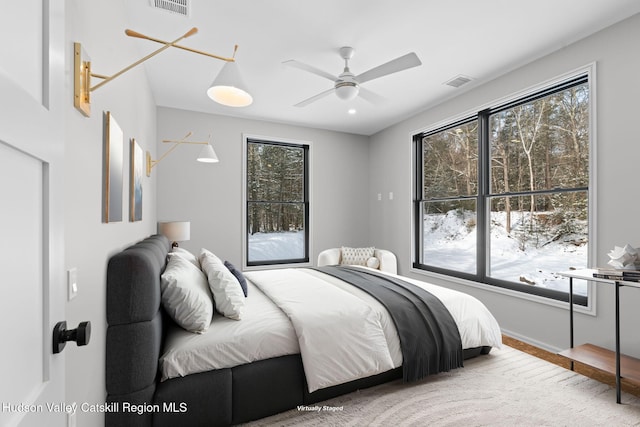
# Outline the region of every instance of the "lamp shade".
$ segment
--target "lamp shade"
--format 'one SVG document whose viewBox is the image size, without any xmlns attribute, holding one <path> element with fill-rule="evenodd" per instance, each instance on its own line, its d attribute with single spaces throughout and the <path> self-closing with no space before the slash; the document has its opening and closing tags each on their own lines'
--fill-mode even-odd
<svg viewBox="0 0 640 427">
<path fill-rule="evenodd" d="M 230 61 L 225 63 L 219 74 L 214 80 L 211 86 L 207 91 L 207 95 L 216 102 L 226 106 L 237 107 L 244 107 L 249 105 L 253 102 L 253 98 L 249 93 L 247 88 L 241 76 L 236 61 Z"/>
<path fill-rule="evenodd" d="M 170 222 L 159 222 L 159 232 L 167 237 L 170 241 L 174 242 L 181 241 L 186 241 L 190 240 L 190 221 L 174 221 Z"/>
<path fill-rule="evenodd" d="M 202 149 L 199 154 L 197 158 L 197 161 L 207 163 L 217 163 L 219 160 L 213 148 L 210 144 L 206 144 Z"/>
</svg>

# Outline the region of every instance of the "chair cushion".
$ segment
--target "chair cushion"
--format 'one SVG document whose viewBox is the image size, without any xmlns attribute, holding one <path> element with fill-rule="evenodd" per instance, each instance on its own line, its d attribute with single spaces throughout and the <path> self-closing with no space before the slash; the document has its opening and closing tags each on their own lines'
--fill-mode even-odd
<svg viewBox="0 0 640 427">
<path fill-rule="evenodd" d="M 345 247 L 341 247 L 341 255 L 340 264 L 353 265 L 359 265 L 366 266 L 368 259 L 374 256 L 375 248 L 373 247 L 357 248 Z"/>
</svg>

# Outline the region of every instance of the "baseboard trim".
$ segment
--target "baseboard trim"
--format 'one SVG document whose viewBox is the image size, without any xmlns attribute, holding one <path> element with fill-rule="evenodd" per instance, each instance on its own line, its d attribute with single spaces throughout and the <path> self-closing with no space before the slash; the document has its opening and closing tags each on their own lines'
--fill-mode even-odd
<svg viewBox="0 0 640 427">
<path fill-rule="evenodd" d="M 529 344 L 536 347 L 547 351 L 553 353 L 558 353 L 566 348 L 558 348 L 553 346 L 547 345 L 549 344 L 534 339 L 508 330 L 502 329 L 503 336 L 515 339 L 523 343 Z M 567 342 L 567 348 L 569 345 Z"/>
</svg>

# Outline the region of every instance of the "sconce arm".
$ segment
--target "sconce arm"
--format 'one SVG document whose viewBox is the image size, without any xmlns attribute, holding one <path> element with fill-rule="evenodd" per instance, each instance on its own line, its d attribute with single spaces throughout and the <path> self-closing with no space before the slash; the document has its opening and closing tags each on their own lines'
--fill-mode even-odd
<svg viewBox="0 0 640 427">
<path fill-rule="evenodd" d="M 180 49 L 210 57 L 228 62 L 234 62 L 236 58 L 232 57 L 225 57 L 195 49 L 175 44 L 172 45 L 172 46 Z M 145 35 L 130 29 L 126 29 L 125 34 L 131 37 L 134 37 L 152 41 L 158 43 L 162 44 L 166 44 L 167 42 L 162 40 Z M 239 46 L 235 45 L 234 52 L 234 57 L 238 47 Z"/>
<path fill-rule="evenodd" d="M 152 160 L 150 152 L 147 151 L 146 156 L 147 165 L 146 170 L 147 176 L 150 176 L 151 172 L 151 169 L 159 163 L 176 148 L 180 145 L 185 144 L 192 144 L 196 145 L 200 144 L 202 145 L 207 144 L 210 142 L 186 141 L 186 140 L 192 133 L 191 131 L 180 140 L 163 140 L 162 143 L 173 143 L 174 145 L 170 148 L 160 157 L 156 160 Z"/>
<path fill-rule="evenodd" d="M 121 70 L 109 77 L 107 77 L 101 82 L 90 88 L 90 91 L 93 91 L 104 85 L 110 81 L 114 79 L 138 65 L 144 62 L 152 57 L 173 46 L 178 42 L 198 32 L 198 28 L 194 27 L 183 35 L 172 42 L 165 42 L 164 46 L 151 53 L 139 60 Z M 103 77 L 95 75 L 93 76 L 99 77 Z"/>
</svg>

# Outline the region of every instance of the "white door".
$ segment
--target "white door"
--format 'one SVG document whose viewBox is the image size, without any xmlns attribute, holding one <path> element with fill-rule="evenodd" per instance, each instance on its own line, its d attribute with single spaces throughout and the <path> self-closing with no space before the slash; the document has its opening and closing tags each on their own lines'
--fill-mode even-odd
<svg viewBox="0 0 640 427">
<path fill-rule="evenodd" d="M 28 0 L 14 1 L 2 0 L 0 15 L 0 134 L 0 336 L 2 341 L 0 355 L 0 426 L 48 426 L 61 427 L 67 424 L 64 404 L 64 353 L 53 355 L 52 350 L 52 330 L 57 321 L 64 320 L 65 303 L 63 187 L 64 131 L 64 101 L 73 102 L 72 94 L 65 94 L 64 0 Z"/>
</svg>

